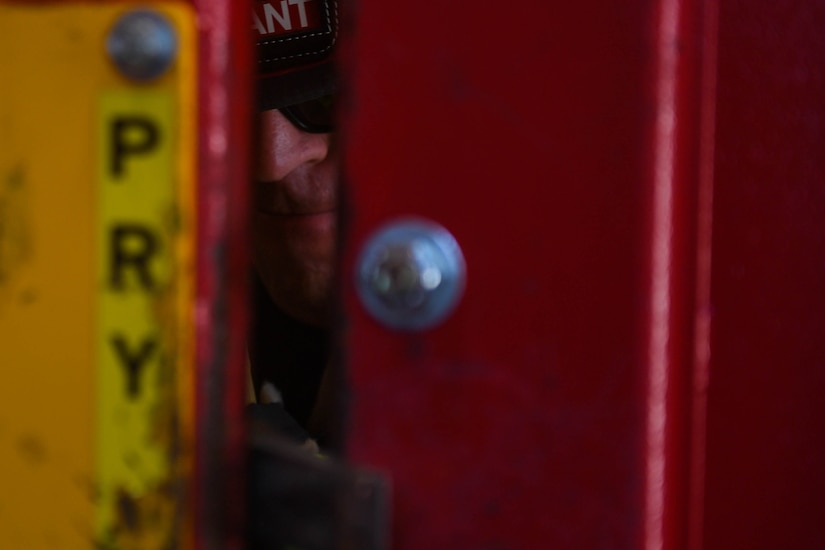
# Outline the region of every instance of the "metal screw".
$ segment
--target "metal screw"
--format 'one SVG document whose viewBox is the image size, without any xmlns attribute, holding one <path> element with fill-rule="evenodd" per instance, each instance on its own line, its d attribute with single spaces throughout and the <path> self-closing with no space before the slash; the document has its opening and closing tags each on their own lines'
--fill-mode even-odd
<svg viewBox="0 0 825 550">
<path fill-rule="evenodd" d="M 366 309 L 380 322 L 392 328 L 404 330 L 426 330 L 443 321 L 453 310 L 462 294 L 465 282 L 465 263 L 459 246 L 451 234 L 440 225 L 422 219 L 402 219 L 394 222 L 380 229 L 368 240 L 359 259 L 356 278 L 359 295 Z"/>
<path fill-rule="evenodd" d="M 111 30 L 106 41 L 106 51 L 122 74 L 128 78 L 144 82 L 158 78 L 169 68 L 177 53 L 177 41 L 174 29 L 170 22 L 159 13 L 143 10 L 139 10 L 126 13 L 120 17 Z"/>
</svg>

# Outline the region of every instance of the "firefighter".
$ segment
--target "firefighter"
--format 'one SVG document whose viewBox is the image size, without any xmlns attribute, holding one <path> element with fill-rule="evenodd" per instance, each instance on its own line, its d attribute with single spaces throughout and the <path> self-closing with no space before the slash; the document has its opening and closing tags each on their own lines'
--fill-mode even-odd
<svg viewBox="0 0 825 550">
<path fill-rule="evenodd" d="M 339 173 L 338 145 L 333 126 L 334 95 L 336 86 L 332 55 L 339 34 L 336 0 L 273 0 L 254 4 L 253 27 L 258 35 L 259 75 L 259 152 L 254 172 L 251 249 L 255 275 L 255 312 L 250 348 L 251 375 L 258 406 L 251 407 L 251 415 L 264 418 L 279 431 L 317 451 L 315 439 L 328 440 L 333 420 L 330 416 L 330 377 L 328 370 L 336 253 Z"/>
</svg>

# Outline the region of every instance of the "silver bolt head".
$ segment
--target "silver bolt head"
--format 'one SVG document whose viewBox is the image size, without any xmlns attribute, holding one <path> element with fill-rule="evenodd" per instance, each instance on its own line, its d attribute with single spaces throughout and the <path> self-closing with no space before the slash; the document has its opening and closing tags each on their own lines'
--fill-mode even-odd
<svg viewBox="0 0 825 550">
<path fill-rule="evenodd" d="M 426 220 L 412 218 L 395 221 L 381 228 L 368 240 L 359 259 L 356 276 L 359 295 L 367 311 L 382 324 L 394 329 L 416 331 L 432 328 L 442 321 L 453 311 L 463 292 L 465 281 L 465 263 L 459 246 L 451 234 L 440 225 Z"/>
<path fill-rule="evenodd" d="M 144 82 L 156 79 L 162 75 L 169 69 L 177 54 L 177 38 L 172 24 L 163 16 L 155 11 L 138 10 L 129 12 L 120 17 L 111 30 L 106 41 L 106 51 L 120 72 L 125 76 L 133 80 Z"/>
<path fill-rule="evenodd" d="M 428 244 L 414 237 L 409 242 L 389 244 L 379 255 L 372 276 L 373 290 L 377 298 L 383 301 L 390 308 L 415 308 L 422 305 L 429 292 L 438 287 L 433 282 L 437 279 L 440 284 L 441 274 Z"/>
</svg>

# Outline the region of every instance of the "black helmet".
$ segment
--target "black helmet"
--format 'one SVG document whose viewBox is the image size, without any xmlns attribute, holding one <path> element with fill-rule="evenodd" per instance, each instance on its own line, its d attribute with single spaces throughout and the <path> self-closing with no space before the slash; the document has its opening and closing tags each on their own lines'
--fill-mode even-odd
<svg viewBox="0 0 825 550">
<path fill-rule="evenodd" d="M 258 36 L 257 44 L 259 84 L 259 107 L 263 110 L 287 107 L 330 95 L 335 91 L 335 77 L 332 56 L 338 37 L 338 0 L 253 0 L 253 30 Z"/>
</svg>

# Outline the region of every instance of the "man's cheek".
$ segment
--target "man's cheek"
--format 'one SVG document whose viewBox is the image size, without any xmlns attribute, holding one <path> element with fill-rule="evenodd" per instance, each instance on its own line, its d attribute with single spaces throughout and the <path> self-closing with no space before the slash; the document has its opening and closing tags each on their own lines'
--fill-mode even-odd
<svg viewBox="0 0 825 550">
<path fill-rule="evenodd" d="M 334 213 L 319 214 L 267 220 L 263 231 L 274 253 L 289 255 L 288 261 L 300 263 L 307 262 L 332 262 L 334 258 L 336 242 L 336 222 Z"/>
</svg>

